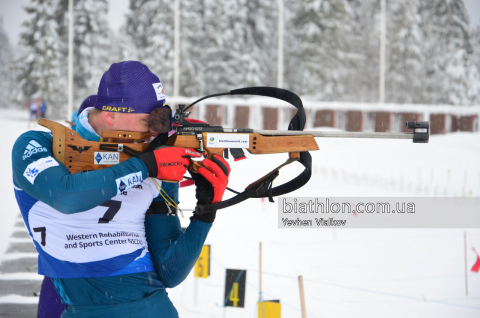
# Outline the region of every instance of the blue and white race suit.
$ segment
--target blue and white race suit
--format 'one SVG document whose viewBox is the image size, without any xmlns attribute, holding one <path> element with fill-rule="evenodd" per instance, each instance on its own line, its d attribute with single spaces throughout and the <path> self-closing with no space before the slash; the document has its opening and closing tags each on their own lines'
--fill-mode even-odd
<svg viewBox="0 0 480 318">
<path fill-rule="evenodd" d="M 30 131 L 23 134 L 17 139 L 12 152 L 13 178 L 16 196 L 25 224 L 38 252 L 39 274 L 51 277 L 62 300 L 67 306 L 62 317 L 99 317 L 104 315 L 122 317 L 177 317 L 177 312 L 168 298 L 165 288 L 176 286 L 185 279 L 197 259 L 210 228 L 211 224 L 196 220 L 182 233 L 178 217 L 174 215 L 158 214 L 144 215 L 152 202 L 161 200 L 156 183 L 161 186 L 168 195 L 178 203 L 178 184 L 166 183 L 148 178 L 146 167 L 140 159 L 132 158 L 109 168 L 95 171 L 71 174 L 66 167 L 56 160 L 52 152 L 52 136 L 46 132 Z M 75 129 L 85 139 L 96 141 L 100 140 L 88 123 L 88 108 L 80 115 Z"/>
</svg>

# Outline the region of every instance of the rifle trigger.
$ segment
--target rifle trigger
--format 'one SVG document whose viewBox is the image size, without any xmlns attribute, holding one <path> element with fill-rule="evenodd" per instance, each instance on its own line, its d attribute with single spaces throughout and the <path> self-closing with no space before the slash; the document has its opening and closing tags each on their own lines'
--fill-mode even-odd
<svg viewBox="0 0 480 318">
<path fill-rule="evenodd" d="M 230 154 L 234 157 L 234 161 L 238 161 L 240 160 L 247 159 L 244 152 L 242 148 L 230 148 Z"/>
<path fill-rule="evenodd" d="M 118 148 L 117 151 L 119 152 L 123 152 L 123 146 L 125 145 L 121 144 L 118 144 Z"/>
</svg>

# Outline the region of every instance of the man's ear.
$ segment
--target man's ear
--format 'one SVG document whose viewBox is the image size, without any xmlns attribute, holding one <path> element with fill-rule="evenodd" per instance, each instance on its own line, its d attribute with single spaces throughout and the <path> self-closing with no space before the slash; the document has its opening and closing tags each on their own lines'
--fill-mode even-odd
<svg viewBox="0 0 480 318">
<path fill-rule="evenodd" d="M 116 115 L 115 112 L 110 112 L 104 111 L 105 121 L 106 121 L 108 125 L 113 126 L 113 123 L 114 125 Z"/>
</svg>

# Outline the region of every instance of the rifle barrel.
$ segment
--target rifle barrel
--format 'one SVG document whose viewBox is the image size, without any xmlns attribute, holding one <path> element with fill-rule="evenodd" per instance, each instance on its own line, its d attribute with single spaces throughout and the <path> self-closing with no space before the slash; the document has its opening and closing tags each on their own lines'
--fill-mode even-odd
<svg viewBox="0 0 480 318">
<path fill-rule="evenodd" d="M 394 139 L 413 139 L 414 135 L 413 133 L 398 133 L 376 132 L 344 132 L 322 131 L 301 131 L 279 130 L 254 130 L 254 133 L 257 133 L 261 135 L 276 136 L 285 136 L 308 135 L 312 135 L 315 137 L 322 137 L 345 138 L 371 138 Z"/>
</svg>

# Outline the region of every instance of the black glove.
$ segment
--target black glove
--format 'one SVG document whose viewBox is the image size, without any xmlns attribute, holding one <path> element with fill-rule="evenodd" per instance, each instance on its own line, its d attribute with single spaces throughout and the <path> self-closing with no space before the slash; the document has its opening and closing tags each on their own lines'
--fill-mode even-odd
<svg viewBox="0 0 480 318">
<path fill-rule="evenodd" d="M 228 177 L 230 173 L 230 166 L 223 158 L 215 154 L 211 160 L 207 159 L 202 160 L 203 167 L 198 168 L 198 173 L 190 173 L 195 183 L 196 191 L 197 205 L 213 204 L 222 201 L 223 195 L 228 183 Z M 211 209 L 213 211 L 200 215 L 195 212 L 191 219 L 192 221 L 197 219 L 207 223 L 213 223 L 216 215 L 216 210 Z"/>
</svg>

